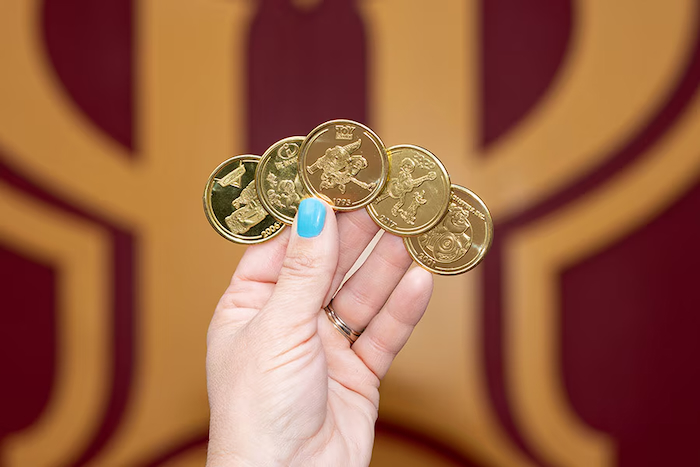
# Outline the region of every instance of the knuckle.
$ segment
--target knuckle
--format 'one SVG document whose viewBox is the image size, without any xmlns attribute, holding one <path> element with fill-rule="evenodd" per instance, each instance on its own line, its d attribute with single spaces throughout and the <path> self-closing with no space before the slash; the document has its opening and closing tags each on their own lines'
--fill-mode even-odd
<svg viewBox="0 0 700 467">
<path fill-rule="evenodd" d="M 396 356 L 398 352 L 395 345 L 378 336 L 370 335 L 368 341 L 369 346 L 373 348 L 375 352 L 379 355 L 387 356 L 391 358 Z"/>
<path fill-rule="evenodd" d="M 371 219 L 364 210 L 351 212 L 345 215 L 345 219 L 349 221 L 357 230 L 361 232 L 365 235 L 369 237 L 373 237 L 379 230 L 379 228 L 375 222 L 371 220 Z"/>
<path fill-rule="evenodd" d="M 372 294 L 369 292 L 369 288 L 357 287 L 350 288 L 350 293 L 351 299 L 353 303 L 353 307 L 361 309 L 371 309 L 378 308 L 379 304 L 378 305 L 377 300 L 373 300 Z"/>
<path fill-rule="evenodd" d="M 394 270 L 405 270 L 411 265 L 412 259 L 408 253 L 403 243 L 403 240 L 397 237 L 398 241 L 393 239 L 385 244 L 384 243 L 385 249 L 380 250 L 379 255 L 379 259 L 386 264 L 389 269 Z"/>
<path fill-rule="evenodd" d="M 308 252 L 304 251 L 296 251 L 287 255 L 283 261 L 282 268 L 284 274 L 294 277 L 300 277 L 305 278 L 313 275 L 313 271 L 314 267 L 318 262 L 314 256 Z"/>
</svg>

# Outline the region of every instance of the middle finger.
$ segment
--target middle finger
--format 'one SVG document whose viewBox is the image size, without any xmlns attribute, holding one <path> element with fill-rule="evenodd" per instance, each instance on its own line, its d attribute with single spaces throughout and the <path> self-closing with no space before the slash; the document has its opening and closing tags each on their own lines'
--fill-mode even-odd
<svg viewBox="0 0 700 467">
<path fill-rule="evenodd" d="M 348 271 L 350 270 L 367 246 L 372 240 L 379 230 L 377 224 L 372 220 L 364 209 L 360 210 L 336 214 L 340 245 L 338 265 L 335 275 L 330 288 L 329 294 L 326 298 L 325 303 L 334 295 Z"/>
<path fill-rule="evenodd" d="M 385 233 L 380 240 L 365 262 L 348 280 L 333 299 L 333 308 L 343 321 L 354 330 L 359 331 L 363 330 L 385 303 L 412 263 L 412 259 L 406 251 L 402 238 Z"/>
</svg>

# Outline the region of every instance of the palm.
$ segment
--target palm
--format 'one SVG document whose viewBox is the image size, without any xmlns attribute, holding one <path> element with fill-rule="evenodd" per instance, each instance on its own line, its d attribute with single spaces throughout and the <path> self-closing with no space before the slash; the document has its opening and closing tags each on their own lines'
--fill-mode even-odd
<svg viewBox="0 0 700 467">
<path fill-rule="evenodd" d="M 411 262 L 399 238 L 384 236 L 363 267 L 342 287 L 333 300 L 335 309 L 352 328 L 367 330 L 353 346 L 333 327 L 321 310 L 296 326 L 294 333 L 286 333 L 278 327 L 276 332 L 264 334 L 263 330 L 270 328 L 271 313 L 264 312 L 273 304 L 289 236 L 285 234 L 272 242 L 249 248 L 218 308 L 210 328 L 209 355 L 246 354 L 249 358 L 236 360 L 231 370 L 238 374 L 255 372 L 255 377 L 246 380 L 246 387 L 232 386 L 232 393 L 210 394 L 214 420 L 214 408 L 234 405 L 233 414 L 244 412 L 255 419 L 252 430 L 241 435 L 252 436 L 260 443 L 273 443 L 276 447 L 275 458 L 280 464 L 327 465 L 368 465 L 371 454 L 379 399 L 379 382 L 425 308 L 432 284 L 429 274 L 420 271 L 404 276 Z M 327 290 L 319 290 L 321 304 L 327 304 L 347 272 L 374 235 L 376 228 L 364 212 L 338 215 L 338 236 L 341 247 L 337 259 L 328 270 Z M 276 308 L 284 307 L 278 299 Z M 245 407 L 235 408 L 236 401 Z"/>
</svg>

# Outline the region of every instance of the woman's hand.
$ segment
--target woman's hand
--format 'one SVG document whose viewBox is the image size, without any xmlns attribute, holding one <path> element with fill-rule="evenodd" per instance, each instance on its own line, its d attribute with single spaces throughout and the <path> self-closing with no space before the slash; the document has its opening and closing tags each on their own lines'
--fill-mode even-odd
<svg viewBox="0 0 700 467">
<path fill-rule="evenodd" d="M 379 229 L 363 210 L 335 215 L 329 206 L 314 198 L 302 201 L 294 226 L 271 241 L 248 248 L 214 314 L 208 336 L 207 372 L 211 417 L 208 467 L 227 465 L 297 465 L 369 465 L 374 439 L 374 425 L 378 415 L 379 385 L 395 356 L 405 343 L 427 306 L 432 290 L 432 275 L 420 268 L 409 269 L 412 262 L 400 238 L 385 233 L 363 265 L 333 297 L 342 280 Z M 337 315 L 354 330 L 367 329 L 353 345 L 332 325 L 322 308 L 332 300 Z"/>
</svg>

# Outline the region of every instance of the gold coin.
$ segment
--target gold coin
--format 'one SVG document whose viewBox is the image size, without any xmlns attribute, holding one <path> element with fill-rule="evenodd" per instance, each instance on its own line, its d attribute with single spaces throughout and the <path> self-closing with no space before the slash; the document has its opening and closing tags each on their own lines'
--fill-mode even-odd
<svg viewBox="0 0 700 467">
<path fill-rule="evenodd" d="M 366 207 L 371 218 L 383 229 L 400 236 L 418 235 L 429 230 L 439 222 L 447 211 L 451 192 L 449 175 L 440 160 L 426 149 L 411 145 L 393 146 L 387 150 L 391 159 L 391 163 L 387 183 L 383 190 L 375 200 Z"/>
<path fill-rule="evenodd" d="M 493 237 L 493 223 L 489 210 L 479 197 L 466 188 L 453 184 L 447 213 L 437 226 L 423 234 L 417 236 L 404 238 L 404 243 L 410 255 L 419 265 L 436 274 L 449 275 L 461 274 L 475 267 L 484 257 L 491 245 Z"/>
<path fill-rule="evenodd" d="M 305 138 L 300 136 L 296 136 L 283 139 L 272 145 L 263 155 L 258 166 L 255 178 L 258 196 L 264 207 L 274 218 L 287 224 L 292 224 L 300 202 L 304 198 L 310 196 L 303 186 L 298 174 L 298 167 L 299 149 Z"/>
<path fill-rule="evenodd" d="M 249 155 L 240 155 L 229 159 L 218 166 L 209 177 L 204 193 L 204 209 L 208 220 L 214 229 L 225 238 L 235 243 L 250 244 L 263 242 L 282 232 L 284 224 L 274 219 L 266 210 L 258 198 L 255 186 L 255 173 L 261 156 Z"/>
<path fill-rule="evenodd" d="M 300 149 L 299 172 L 306 188 L 311 194 L 326 199 L 337 211 L 348 211 L 361 208 L 372 202 L 383 188 L 388 174 L 389 162 L 387 152 L 379 137 L 366 126 L 350 120 L 333 120 L 320 125 L 310 132 Z"/>
</svg>

